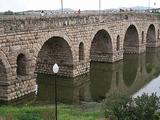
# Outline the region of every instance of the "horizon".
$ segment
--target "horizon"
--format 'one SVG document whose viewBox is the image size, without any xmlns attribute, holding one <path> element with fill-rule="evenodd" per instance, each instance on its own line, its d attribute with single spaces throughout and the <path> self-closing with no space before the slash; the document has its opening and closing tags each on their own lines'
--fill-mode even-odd
<svg viewBox="0 0 160 120">
<path fill-rule="evenodd" d="M 75 3 L 75 0 L 63 0 L 63 5 L 64 9 L 70 9 L 75 10 L 75 11 L 79 9 L 83 11 L 84 10 L 97 10 L 102 9 L 100 10 L 112 9 L 125 8 L 129 8 L 138 6 L 154 8 L 160 8 L 160 0 L 123 0 L 113 0 L 108 2 L 107 0 L 101 0 L 101 6 L 99 9 L 99 0 L 86 0 L 88 1 L 81 0 L 77 0 Z M 29 11 L 34 10 L 32 11 L 39 10 L 60 10 L 61 8 L 61 0 L 33 0 L 13 0 L 15 1 L 9 0 L 1 0 L 0 8 L 0 12 L 4 12 L 9 10 L 14 12 Z M 148 2 L 150 1 L 150 3 Z"/>
<path fill-rule="evenodd" d="M 37 9 L 37 10 L 34 10 L 34 9 L 33 10 L 31 9 L 31 10 L 24 10 L 24 11 L 12 11 L 12 10 L 2 11 L 2 12 L 12 11 L 12 12 L 42 11 L 43 10 L 43 11 L 60 11 L 61 9 Z M 102 9 L 102 12 L 103 10 L 114 10 L 114 9 L 117 9 L 118 10 L 118 9 L 129 9 L 129 8 L 134 8 L 137 7 L 137 8 L 140 7 L 141 8 L 141 7 L 146 9 L 148 9 L 148 7 L 145 7 L 145 6 L 131 6 L 131 7 L 108 8 L 108 9 Z M 88 10 L 86 9 L 86 10 L 81 10 L 81 11 L 100 11 L 96 9 L 90 9 Z M 73 11 L 76 11 L 77 10 L 71 9 L 71 8 L 63 8 L 63 10 L 73 10 Z M 150 7 L 149 9 L 154 9 L 153 7 Z M 156 9 L 156 8 L 155 8 Z M 159 9 L 160 9 L 160 8 Z M 0 12 L 1 12 L 1 11 Z"/>
</svg>

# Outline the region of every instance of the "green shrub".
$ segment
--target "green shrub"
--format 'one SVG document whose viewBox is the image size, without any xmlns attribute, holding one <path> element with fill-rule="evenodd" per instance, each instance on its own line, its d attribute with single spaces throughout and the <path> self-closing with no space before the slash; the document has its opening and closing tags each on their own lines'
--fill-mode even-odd
<svg viewBox="0 0 160 120">
<path fill-rule="evenodd" d="M 111 101 L 111 104 L 108 100 L 106 104 L 110 106 L 106 106 L 105 110 L 106 117 L 109 117 L 110 119 L 125 120 L 159 120 L 159 115 L 157 114 L 157 110 L 159 110 L 160 100 L 160 98 L 153 94 L 149 96 L 148 94 L 144 94 L 141 96 L 136 97 L 138 98 L 128 98 L 123 96 L 118 98 L 117 100 Z M 106 111 L 110 111 L 108 112 L 106 112 Z"/>
<path fill-rule="evenodd" d="M 135 106 L 135 110 L 136 114 L 138 117 L 139 118 L 143 120 L 150 120 L 154 118 L 155 113 L 159 108 L 160 100 L 159 96 L 158 98 L 155 94 L 153 94 L 150 96 L 146 95 L 148 94 L 144 94 L 140 97 L 139 95 L 138 97 L 134 99 L 135 104 L 134 108 Z"/>
</svg>

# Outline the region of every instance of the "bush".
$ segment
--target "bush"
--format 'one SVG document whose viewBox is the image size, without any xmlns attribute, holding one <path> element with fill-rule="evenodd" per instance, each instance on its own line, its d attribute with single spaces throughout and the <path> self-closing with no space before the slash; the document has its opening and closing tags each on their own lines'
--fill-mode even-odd
<svg viewBox="0 0 160 120">
<path fill-rule="evenodd" d="M 15 13 L 9 10 L 5 12 L 4 11 L 4 15 L 13 15 Z"/>
<path fill-rule="evenodd" d="M 157 112 L 158 109 L 159 111 L 160 99 L 160 98 L 153 94 L 150 97 L 148 94 L 144 94 L 141 96 L 136 97 L 138 98 L 128 98 L 123 96 L 121 97 L 117 100 L 111 101 L 111 103 L 107 101 L 105 111 L 105 116 L 111 118 L 109 119 L 126 120 L 159 120 L 159 116 Z"/>
</svg>

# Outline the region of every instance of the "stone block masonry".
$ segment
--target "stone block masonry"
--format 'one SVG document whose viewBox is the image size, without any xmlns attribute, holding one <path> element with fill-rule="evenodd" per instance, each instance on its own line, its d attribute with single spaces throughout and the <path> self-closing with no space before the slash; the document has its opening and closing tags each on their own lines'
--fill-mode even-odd
<svg viewBox="0 0 160 120">
<path fill-rule="evenodd" d="M 10 101 L 18 98 L 28 94 L 30 93 L 34 93 L 35 91 L 36 79 L 28 79 L 24 78 L 26 79 L 23 78 L 23 79 L 15 81 L 11 81 L 7 83 L 5 82 L 0 82 L 0 101 Z"/>
<path fill-rule="evenodd" d="M 20 97 L 35 91 L 36 79 L 36 73 L 53 74 L 52 70 L 52 66 L 56 63 L 60 66 L 60 70 L 58 75 L 70 77 L 74 77 L 90 72 L 90 61 L 109 62 L 114 62 L 123 59 L 123 54 L 139 54 L 146 51 L 147 47 L 158 47 L 160 44 L 160 35 L 159 31 L 160 27 L 160 21 L 157 16 L 152 13 L 130 13 L 122 12 L 120 13 L 95 15 L 94 14 L 90 15 L 59 17 L 42 17 L 10 16 L 4 16 L 0 18 L 0 101 L 9 101 Z"/>
</svg>

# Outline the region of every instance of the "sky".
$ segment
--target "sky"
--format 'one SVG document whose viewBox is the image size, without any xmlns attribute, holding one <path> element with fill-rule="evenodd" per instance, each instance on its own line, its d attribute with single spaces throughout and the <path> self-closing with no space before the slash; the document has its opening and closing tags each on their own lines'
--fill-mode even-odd
<svg viewBox="0 0 160 120">
<path fill-rule="evenodd" d="M 9 10 L 16 12 L 17 11 L 35 10 L 56 10 L 61 8 L 61 0 L 0 0 L 0 10 L 1 12 Z M 160 8 L 160 0 L 106 0 L 101 0 L 101 9 L 117 8 L 122 7 L 142 6 L 148 7 L 149 5 L 149 1 L 150 1 L 150 7 L 159 8 Z M 70 8 L 76 10 L 80 9 L 83 10 L 98 10 L 99 8 L 99 0 L 63 0 L 63 7 L 66 8 Z"/>
</svg>

